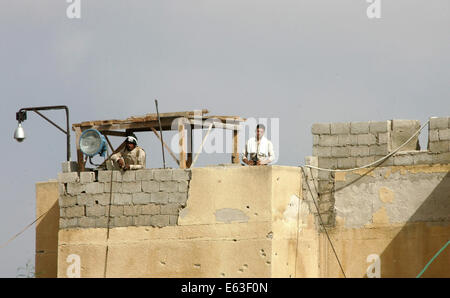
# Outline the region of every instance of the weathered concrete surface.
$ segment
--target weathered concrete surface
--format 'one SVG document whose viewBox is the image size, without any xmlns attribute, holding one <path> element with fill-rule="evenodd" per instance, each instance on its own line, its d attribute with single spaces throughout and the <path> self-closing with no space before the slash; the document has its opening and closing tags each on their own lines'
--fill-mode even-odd
<svg viewBox="0 0 450 298">
<path fill-rule="evenodd" d="M 44 182 L 36 183 L 36 219 L 46 212 L 49 212 L 36 222 L 36 236 L 35 273 L 35 277 L 40 278 L 53 278 L 57 276 L 57 261 L 58 241 L 59 219 L 59 212 L 58 199 L 59 195 L 58 190 L 58 181 L 50 181 L 48 182 Z"/>
<path fill-rule="evenodd" d="M 336 226 L 329 233 L 341 262 L 348 277 L 364 277 L 371 262 L 367 262 L 367 257 L 372 254 L 378 254 L 381 262 L 381 277 L 416 277 L 433 256 L 450 238 L 450 165 L 441 165 L 423 166 L 407 166 L 389 167 L 355 171 L 350 173 L 340 173 L 335 177 L 336 187 Z M 330 245 L 322 234 L 320 256 L 321 276 L 334 277 L 343 277 Z M 446 249 L 439 256 L 422 276 L 427 277 L 450 277 L 450 250 Z"/>
<path fill-rule="evenodd" d="M 193 169 L 186 206 L 182 211 L 177 226 L 167 226 L 162 228 L 146 227 L 118 227 L 110 229 L 108 264 L 107 276 L 115 277 L 274 277 L 317 276 L 318 270 L 318 236 L 314 224 L 314 218 L 308 209 L 308 205 L 298 199 L 302 197 L 300 168 L 271 166 L 269 167 L 239 167 L 233 168 L 213 167 Z M 68 266 L 66 259 L 69 254 L 79 254 L 81 258 L 81 277 L 102 277 L 103 273 L 106 247 L 106 229 L 60 229 L 59 236 L 58 277 L 65 277 Z"/>
</svg>

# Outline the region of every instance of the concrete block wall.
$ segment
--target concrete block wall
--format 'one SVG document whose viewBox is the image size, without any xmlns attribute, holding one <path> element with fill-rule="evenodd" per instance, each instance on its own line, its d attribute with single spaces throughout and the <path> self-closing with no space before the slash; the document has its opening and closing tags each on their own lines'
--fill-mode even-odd
<svg viewBox="0 0 450 298">
<path fill-rule="evenodd" d="M 60 229 L 75 228 L 107 228 L 109 219 L 109 227 L 138 226 L 154 226 L 161 227 L 177 224 L 179 212 L 186 204 L 191 176 L 191 171 L 182 169 L 146 169 L 142 170 L 121 172 L 122 171 L 110 171 L 58 173 L 58 179 L 59 185 Z"/>
<path fill-rule="evenodd" d="M 305 163 L 328 169 L 347 169 L 360 167 L 371 163 L 385 156 L 400 146 L 412 136 L 422 126 L 418 120 L 388 120 L 385 121 L 349 122 L 337 123 L 316 123 L 312 125 L 313 143 L 313 157 L 309 157 Z M 438 118 L 430 118 L 428 134 L 429 134 L 427 150 L 420 150 L 418 136 L 414 137 L 410 142 L 399 151 L 379 165 L 384 166 L 401 166 L 427 164 L 450 164 L 450 117 L 442 117 Z M 319 209 L 325 224 L 331 226 L 334 222 L 334 193 L 336 189 L 334 183 L 335 172 L 317 171 L 314 178 L 317 192 Z"/>
</svg>

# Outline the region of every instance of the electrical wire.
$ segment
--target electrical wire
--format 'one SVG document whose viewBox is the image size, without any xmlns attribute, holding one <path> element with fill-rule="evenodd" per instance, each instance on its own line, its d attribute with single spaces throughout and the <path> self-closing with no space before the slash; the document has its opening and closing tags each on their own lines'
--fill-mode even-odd
<svg viewBox="0 0 450 298">
<path fill-rule="evenodd" d="M 4 243 L 0 245 L 0 249 L 4 247 L 14 240 L 15 239 L 24 232 L 36 222 L 41 218 L 47 214 L 51 209 L 50 209 L 41 215 L 31 223 L 29 224 L 22 230 L 16 234 L 14 236 Z"/>
<path fill-rule="evenodd" d="M 318 214 L 319 220 L 324 230 L 328 240 L 332 248 L 334 254 L 341 270 L 344 276 L 345 279 L 346 277 L 346 275 L 338 256 L 335 249 L 327 230 L 323 222 L 322 216 L 321 216 L 318 205 L 315 200 L 314 197 L 314 196 L 308 183 L 306 174 L 302 166 L 300 166 L 301 169 L 304 175 L 305 179 L 307 185 Z M 313 178 L 311 169 L 310 168 L 311 178 L 312 176 Z"/>
</svg>

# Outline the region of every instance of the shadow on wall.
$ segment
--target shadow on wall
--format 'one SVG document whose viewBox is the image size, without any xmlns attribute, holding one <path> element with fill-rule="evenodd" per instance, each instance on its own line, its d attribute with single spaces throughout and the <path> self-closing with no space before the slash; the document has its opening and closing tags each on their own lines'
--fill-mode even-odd
<svg viewBox="0 0 450 298">
<path fill-rule="evenodd" d="M 442 180 L 394 238 L 380 256 L 381 262 L 381 277 L 402 277 L 411 278 L 416 277 L 433 257 L 450 239 L 450 171 Z M 450 277 L 450 247 L 447 247 L 429 266 L 421 277 Z"/>
<path fill-rule="evenodd" d="M 58 200 L 57 200 L 52 206 L 49 211 L 38 223 L 36 227 L 36 242 L 35 277 L 38 278 L 57 278 L 57 259 L 58 243 L 59 221 L 60 209 Z"/>
</svg>

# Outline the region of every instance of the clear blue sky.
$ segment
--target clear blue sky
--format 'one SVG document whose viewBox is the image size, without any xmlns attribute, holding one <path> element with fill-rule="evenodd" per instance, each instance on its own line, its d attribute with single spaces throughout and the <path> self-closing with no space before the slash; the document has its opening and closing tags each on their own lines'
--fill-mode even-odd
<svg viewBox="0 0 450 298">
<path fill-rule="evenodd" d="M 12 138 L 16 126 L 15 113 L 20 107 L 64 104 L 71 108 L 71 124 L 87 120 L 118 119 L 155 112 L 153 98 L 158 98 L 161 112 L 180 111 L 207 108 L 213 114 L 280 118 L 278 164 L 293 166 L 304 163 L 304 157 L 312 153 L 311 124 L 317 122 L 358 121 L 400 119 L 417 119 L 423 123 L 431 116 L 450 116 L 450 2 L 446 0 L 381 0 L 381 19 L 367 19 L 366 10 L 369 5 L 366 1 L 336 0 L 218 0 L 91 1 L 81 0 L 81 19 L 68 19 L 66 15 L 67 1 L 33 0 L 0 1 L 0 84 L 1 106 L 0 113 L 2 170 L 1 174 L 0 244 L 7 240 L 35 219 L 35 182 L 56 178 L 65 157 L 65 136 L 36 115 L 29 113 L 24 126 L 28 138 L 21 145 Z M 29 260 L 34 263 L 35 231 L 33 227 L 0 251 L 0 277 L 14 277 Z M 150 166 L 161 167 L 160 147 L 152 134 L 140 134 L 140 141 L 150 156 Z M 228 161 L 229 156 L 201 156 L 198 166 Z M 65 125 L 64 112 L 46 113 L 61 125 Z"/>
</svg>

